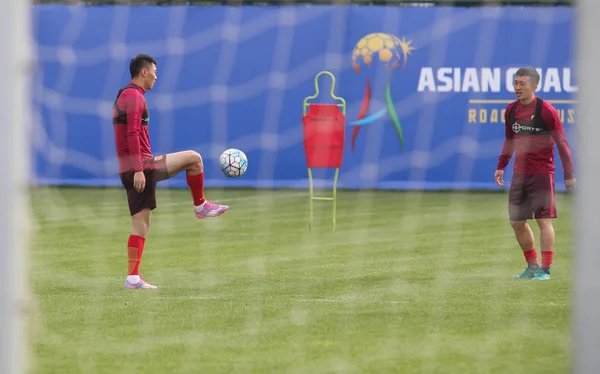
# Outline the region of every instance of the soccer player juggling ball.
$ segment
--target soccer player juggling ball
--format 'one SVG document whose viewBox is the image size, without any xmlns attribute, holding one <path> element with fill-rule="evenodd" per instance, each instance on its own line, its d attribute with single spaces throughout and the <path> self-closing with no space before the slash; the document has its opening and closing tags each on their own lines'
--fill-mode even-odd
<svg viewBox="0 0 600 374">
<path fill-rule="evenodd" d="M 534 95 L 541 77 L 535 69 L 527 67 L 518 69 L 514 78 L 514 87 L 517 99 L 506 107 L 505 126 L 506 136 L 495 174 L 496 184 L 504 187 L 503 172 L 515 152 L 514 171 L 509 192 L 509 218 L 517 240 L 523 251 L 527 267 L 517 278 L 544 280 L 550 279 L 550 270 L 553 258 L 555 235 L 551 220 L 557 217 L 554 195 L 554 144 L 556 143 L 563 166 L 565 185 L 570 192 L 576 187 L 576 183 L 570 149 L 564 131 L 562 123 L 555 108 L 548 102 Z M 540 231 L 540 244 L 542 263 L 540 268 L 533 233 L 526 220 L 535 218 Z"/>
<path fill-rule="evenodd" d="M 156 207 L 156 182 L 168 179 L 183 171 L 186 171 L 186 180 L 192 195 L 195 214 L 198 219 L 219 216 L 230 207 L 223 205 L 213 204 L 204 198 L 204 179 L 202 158 L 197 152 L 190 150 L 153 157 L 151 150 L 148 128 L 149 124 L 149 110 L 144 96 L 147 91 L 152 89 L 157 79 L 157 68 L 155 59 L 148 55 L 141 54 L 134 57 L 130 63 L 131 81 L 119 91 L 113 107 L 113 124 L 120 178 L 126 191 L 130 214 L 132 218 L 132 230 L 127 243 L 128 253 L 128 274 L 124 288 L 158 288 L 145 282 L 139 273 L 139 269 L 147 233 L 149 229 L 151 213 Z"/>
</svg>

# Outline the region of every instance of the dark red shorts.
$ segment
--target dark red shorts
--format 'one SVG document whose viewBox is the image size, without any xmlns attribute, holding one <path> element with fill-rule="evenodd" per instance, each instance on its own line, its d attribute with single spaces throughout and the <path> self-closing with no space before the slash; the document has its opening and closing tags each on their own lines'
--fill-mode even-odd
<svg viewBox="0 0 600 374">
<path fill-rule="evenodd" d="M 144 191 L 140 193 L 136 191 L 133 184 L 134 176 L 134 170 L 120 174 L 121 181 L 126 190 L 128 203 L 131 216 L 135 215 L 144 209 L 154 210 L 157 206 L 156 201 L 156 186 L 157 182 L 170 178 L 167 171 L 166 159 L 167 155 L 160 155 L 149 159 L 144 162 L 144 173 L 146 180 L 146 185 Z"/>
<path fill-rule="evenodd" d="M 520 221 L 529 219 L 548 218 L 557 218 L 557 213 L 554 196 L 555 184 L 553 174 L 524 174 L 514 173 L 509 192 L 509 216 L 511 221 Z"/>
</svg>

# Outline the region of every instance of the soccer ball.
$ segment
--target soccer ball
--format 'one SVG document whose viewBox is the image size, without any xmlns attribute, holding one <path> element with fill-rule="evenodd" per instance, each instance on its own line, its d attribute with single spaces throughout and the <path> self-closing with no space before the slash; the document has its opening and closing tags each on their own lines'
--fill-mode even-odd
<svg viewBox="0 0 600 374">
<path fill-rule="evenodd" d="M 219 159 L 220 167 L 221 171 L 228 177 L 232 178 L 236 178 L 242 176 L 245 172 L 247 168 L 248 164 L 247 158 L 245 154 L 240 150 L 236 149 L 228 149 L 222 153 Z"/>
</svg>

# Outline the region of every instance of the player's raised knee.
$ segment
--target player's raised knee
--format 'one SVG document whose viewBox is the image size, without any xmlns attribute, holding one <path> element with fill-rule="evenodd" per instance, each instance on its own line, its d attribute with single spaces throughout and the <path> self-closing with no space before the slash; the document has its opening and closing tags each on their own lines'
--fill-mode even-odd
<svg viewBox="0 0 600 374">
<path fill-rule="evenodd" d="M 194 151 L 188 151 L 188 156 L 189 168 L 192 170 L 197 170 L 198 172 L 202 172 L 203 170 L 203 161 L 201 156 L 198 152 Z"/>
<path fill-rule="evenodd" d="M 198 165 L 202 165 L 202 159 L 201 155 L 197 152 L 193 151 L 191 151 L 191 158 L 193 162 L 193 164 Z"/>
</svg>

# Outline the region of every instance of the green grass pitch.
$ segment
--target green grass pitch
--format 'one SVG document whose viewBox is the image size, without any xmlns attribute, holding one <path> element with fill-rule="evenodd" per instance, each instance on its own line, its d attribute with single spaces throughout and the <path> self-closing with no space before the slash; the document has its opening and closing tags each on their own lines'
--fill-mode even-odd
<svg viewBox="0 0 600 374">
<path fill-rule="evenodd" d="M 511 279 L 526 265 L 507 221 L 506 193 L 339 192 L 337 231 L 331 231 L 329 202 L 316 202 L 316 227 L 310 232 L 307 225 L 308 191 L 208 190 L 207 198 L 230 204 L 231 210 L 217 219 L 198 221 L 193 214 L 188 190 L 160 190 L 141 268 L 149 282 L 161 287 L 157 290 L 125 290 L 126 246 L 130 225 L 124 193 L 119 189 L 41 189 L 32 190 L 34 225 L 29 269 L 34 303 L 29 325 L 33 373 L 383 373 L 564 373 L 570 371 L 570 282 L 572 257 L 571 198 L 563 194 L 557 197 L 560 218 L 555 223 L 557 241 L 552 280 L 544 282 Z"/>
</svg>

